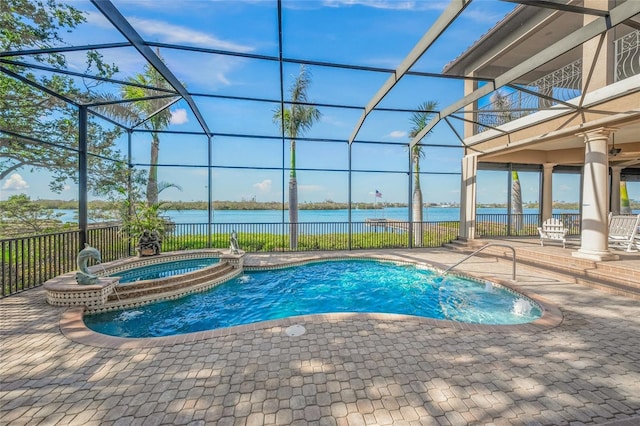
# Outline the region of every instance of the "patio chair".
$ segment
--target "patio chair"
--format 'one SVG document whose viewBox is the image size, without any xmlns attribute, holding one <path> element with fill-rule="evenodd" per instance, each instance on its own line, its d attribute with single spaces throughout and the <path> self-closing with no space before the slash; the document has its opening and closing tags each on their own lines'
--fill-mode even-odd
<svg viewBox="0 0 640 426">
<path fill-rule="evenodd" d="M 638 235 L 638 229 L 640 226 L 640 214 L 638 215 L 620 215 L 612 216 L 610 220 L 608 240 L 610 246 L 624 249 L 628 252 L 634 252 L 638 250 L 633 248 L 636 243 L 636 235 Z"/>
<path fill-rule="evenodd" d="M 540 240 L 541 246 L 544 246 L 544 240 L 558 241 L 562 242 L 563 249 L 566 247 L 566 236 L 568 229 L 564 227 L 563 222 L 555 218 L 551 218 L 544 221 L 541 227 L 537 228 L 540 235 Z"/>
</svg>

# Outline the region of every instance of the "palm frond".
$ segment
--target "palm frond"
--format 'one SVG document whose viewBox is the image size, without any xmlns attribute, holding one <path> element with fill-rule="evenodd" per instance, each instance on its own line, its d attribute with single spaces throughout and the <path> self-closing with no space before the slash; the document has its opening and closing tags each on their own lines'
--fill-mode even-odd
<svg viewBox="0 0 640 426">
<path fill-rule="evenodd" d="M 104 93 L 100 94 L 94 94 L 92 98 L 92 102 L 100 103 L 104 102 L 107 104 L 91 107 L 95 110 L 113 119 L 130 127 L 135 123 L 139 122 L 143 118 L 138 110 L 129 103 L 122 103 L 117 101 L 121 100 L 111 93 Z"/>
<path fill-rule="evenodd" d="M 433 115 L 436 111 L 438 105 L 436 101 L 426 101 L 417 106 L 418 112 L 413 113 L 410 119 L 412 126 L 408 135 L 412 138 L 414 137 L 423 130 L 431 119 Z"/>
<path fill-rule="evenodd" d="M 311 82 L 311 74 L 304 65 L 300 67 L 300 72 L 290 90 L 291 100 L 292 103 L 290 108 L 278 108 L 274 113 L 273 120 L 276 124 L 280 123 L 283 130 L 286 136 L 293 140 L 310 130 L 314 123 L 320 119 L 321 113 L 315 106 L 309 105 L 300 105 L 300 103 L 308 103 L 307 92 Z"/>
</svg>

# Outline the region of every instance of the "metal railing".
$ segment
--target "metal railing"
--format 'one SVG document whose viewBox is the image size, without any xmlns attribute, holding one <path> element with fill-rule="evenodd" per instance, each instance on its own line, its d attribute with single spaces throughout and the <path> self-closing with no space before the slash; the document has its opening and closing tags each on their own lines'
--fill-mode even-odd
<svg viewBox="0 0 640 426">
<path fill-rule="evenodd" d="M 213 248 L 228 249 L 231 232 L 236 232 L 241 249 L 247 252 L 282 252 L 439 247 L 457 238 L 459 234 L 459 221 L 410 223 L 406 221 L 386 220 L 387 221 L 298 223 L 298 243 L 296 248 L 289 247 L 289 223 L 181 223 L 171 224 L 163 238 L 162 251 L 174 251 L 203 248 Z M 37 286 L 54 277 L 77 269 L 76 256 L 80 249 L 80 232 L 76 230 L 0 240 L 0 277 L 2 281 L 2 296 L 6 296 Z M 476 218 L 477 235 L 482 237 L 519 236 L 535 236 L 540 222 L 540 214 L 511 215 L 507 214 L 479 214 Z M 88 242 L 101 252 L 103 263 L 135 255 L 133 241 L 123 234 L 119 226 L 92 227 L 88 232 Z M 579 234 L 580 214 L 561 214 L 553 216 L 560 218 L 573 235 Z"/>
<path fill-rule="evenodd" d="M 512 252 L 512 281 L 516 282 L 516 253 L 515 249 L 511 245 L 498 243 L 488 243 L 462 259 L 446 269 L 442 273 L 443 276 L 447 274 L 451 270 L 465 261 L 474 256 L 485 249 L 489 247 L 496 246 L 509 248 Z"/>
<path fill-rule="evenodd" d="M 200 223 L 174 224 L 164 237 L 162 246 L 164 251 L 206 248 L 210 238 L 212 248 L 229 248 L 229 234 L 235 230 L 242 249 L 247 252 L 338 250 L 348 250 L 384 248 L 436 247 L 457 237 L 460 223 L 456 221 L 436 222 L 423 222 L 413 229 L 422 229 L 422 239 L 416 238 L 410 242 L 408 230 L 409 222 L 392 220 L 381 222 L 314 222 L 297 224 L 298 239 L 296 248 L 290 247 L 289 234 L 290 227 L 288 223 L 219 223 L 211 224 L 211 237 L 207 236 L 209 225 Z M 418 246 L 415 241 L 422 241 Z"/>
<path fill-rule="evenodd" d="M 477 134 L 492 127 L 496 127 L 557 104 L 551 98 L 561 101 L 566 101 L 581 95 L 582 60 L 578 59 L 532 82 L 520 86 L 546 97 L 542 97 L 516 90 L 509 92 L 498 90 L 491 95 L 489 103 L 479 108 L 476 129 Z"/>
<path fill-rule="evenodd" d="M 539 235 L 537 229 L 541 224 L 541 214 L 533 213 L 535 214 L 476 214 L 476 236 L 481 237 L 499 237 L 522 236 L 534 236 Z M 579 213 L 559 213 L 552 216 L 562 221 L 565 226 L 569 230 L 567 235 L 580 235 L 580 229 L 581 217 Z"/>
<path fill-rule="evenodd" d="M 77 269 L 76 256 L 80 249 L 80 234 L 77 230 L 0 240 L 0 275 L 2 283 L 2 297 L 37 286 L 54 277 Z M 128 256 L 130 252 L 128 242 L 120 237 L 118 225 L 91 229 L 88 233 L 90 243 L 101 251 L 103 261 L 109 261 Z"/>
<path fill-rule="evenodd" d="M 578 59 L 534 81 L 520 85 L 530 91 L 547 97 L 545 98 L 517 90 L 510 91 L 506 90 L 495 91 L 484 105 L 479 108 L 475 132 L 480 133 L 492 127 L 498 127 L 509 122 L 558 104 L 554 99 L 560 101 L 567 101 L 582 95 L 582 59 Z M 635 30 L 613 41 L 615 62 L 614 67 L 614 78 L 616 82 L 631 77 L 640 73 L 640 30 Z"/>
<path fill-rule="evenodd" d="M 458 221 L 438 222 L 424 222 L 414 225 L 414 230 L 422 230 L 422 237 L 409 241 L 409 222 L 389 221 L 389 223 L 372 225 L 366 222 L 298 223 L 298 247 L 289 247 L 289 223 L 245 223 L 205 224 L 201 223 L 171 224 L 163 238 L 162 251 L 175 251 L 210 247 L 228 249 L 230 232 L 236 231 L 242 250 L 249 252 L 276 252 L 375 249 L 422 247 L 437 247 L 455 239 L 458 235 L 459 225 Z M 77 269 L 76 256 L 80 249 L 80 232 L 76 230 L 0 240 L 2 297 L 37 286 L 54 277 Z M 88 243 L 101 252 L 103 263 L 136 254 L 132 240 L 123 234 L 119 226 L 93 227 L 88 230 Z"/>
<path fill-rule="evenodd" d="M 638 74 L 640 73 L 640 30 L 636 30 L 614 41 L 616 65 L 616 70 L 615 81 L 619 81 Z"/>
<path fill-rule="evenodd" d="M 538 235 L 537 227 L 540 225 L 540 214 L 476 214 L 476 236 L 483 237 L 489 236 L 494 237 L 519 236 L 531 236 Z"/>
</svg>

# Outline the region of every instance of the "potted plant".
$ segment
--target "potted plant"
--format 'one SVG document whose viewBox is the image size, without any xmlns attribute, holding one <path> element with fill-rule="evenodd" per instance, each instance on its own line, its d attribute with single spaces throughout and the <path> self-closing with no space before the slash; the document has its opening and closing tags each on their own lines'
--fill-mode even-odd
<svg viewBox="0 0 640 426">
<path fill-rule="evenodd" d="M 134 214 L 129 224 L 128 229 L 129 236 L 133 239 L 136 244 L 135 248 L 139 256 L 148 256 L 157 255 L 161 253 L 162 240 L 164 236 L 167 221 L 160 215 L 161 207 L 160 203 L 149 206 L 144 203 L 139 203 L 138 208 L 134 210 Z"/>
<path fill-rule="evenodd" d="M 161 254 L 162 241 L 167 230 L 171 223 L 167 218 L 162 215 L 165 209 L 166 202 L 160 202 L 149 204 L 144 201 L 136 201 L 128 200 L 124 202 L 123 226 L 123 230 L 135 246 L 139 256 L 149 256 Z M 175 185 L 163 185 L 159 192 L 169 187 L 178 187 Z"/>
</svg>

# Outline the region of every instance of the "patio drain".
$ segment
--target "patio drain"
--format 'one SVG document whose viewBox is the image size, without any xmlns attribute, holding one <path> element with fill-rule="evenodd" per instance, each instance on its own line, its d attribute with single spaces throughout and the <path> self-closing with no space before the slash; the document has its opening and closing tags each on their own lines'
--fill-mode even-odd
<svg viewBox="0 0 640 426">
<path fill-rule="evenodd" d="M 300 336 L 306 333 L 306 330 L 304 326 L 297 324 L 295 325 L 289 326 L 289 327 L 285 329 L 285 334 L 290 337 L 295 337 Z"/>
</svg>

